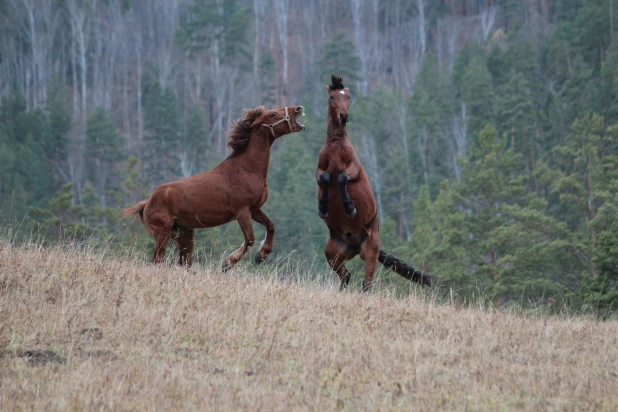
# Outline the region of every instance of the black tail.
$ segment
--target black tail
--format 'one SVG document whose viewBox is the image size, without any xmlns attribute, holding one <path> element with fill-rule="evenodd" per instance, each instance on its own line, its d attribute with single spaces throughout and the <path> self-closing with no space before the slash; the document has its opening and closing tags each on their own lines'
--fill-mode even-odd
<svg viewBox="0 0 618 412">
<path fill-rule="evenodd" d="M 380 263 L 407 279 L 420 284 L 430 286 L 432 285 L 432 277 L 417 270 L 407 264 L 401 260 L 381 250 L 380 251 L 378 259 Z"/>
</svg>

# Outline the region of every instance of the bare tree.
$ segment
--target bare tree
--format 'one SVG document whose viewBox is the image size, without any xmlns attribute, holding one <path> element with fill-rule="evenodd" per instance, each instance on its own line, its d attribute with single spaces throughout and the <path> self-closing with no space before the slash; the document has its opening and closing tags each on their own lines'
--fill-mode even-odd
<svg viewBox="0 0 618 412">
<path fill-rule="evenodd" d="M 281 46 L 283 65 L 282 71 L 283 79 L 283 95 L 286 95 L 288 91 L 288 72 L 289 68 L 288 59 L 288 47 L 287 43 L 288 35 L 287 25 L 289 9 L 288 0 L 273 0 L 274 2 L 279 41 Z"/>
<path fill-rule="evenodd" d="M 89 39 L 91 31 L 91 13 L 86 7 L 80 6 L 76 0 L 67 0 L 67 4 L 69 15 L 74 50 L 72 58 L 74 59 L 73 66 L 76 70 L 79 64 L 81 99 L 78 112 L 83 125 L 86 125 L 87 113 L 87 86 L 88 64 L 87 55 L 88 51 Z M 96 0 L 88 3 L 93 9 L 96 7 Z M 76 72 L 73 76 L 77 76 Z"/>
<path fill-rule="evenodd" d="M 375 141 L 375 138 L 365 133 L 361 133 L 360 136 L 362 162 L 370 177 L 370 182 L 372 185 L 378 208 L 378 215 L 381 223 L 383 220 L 383 212 L 382 189 L 381 173 L 378 161 L 378 152 Z"/>
<path fill-rule="evenodd" d="M 496 21 L 497 13 L 497 7 L 493 6 L 483 10 L 479 15 L 481 41 L 486 42 L 491 32 Z"/>
<path fill-rule="evenodd" d="M 45 103 L 47 95 L 47 85 L 50 79 L 53 64 L 52 59 L 55 39 L 60 18 L 60 13 L 51 0 L 20 0 L 23 7 L 23 16 L 20 12 L 21 8 L 16 6 L 15 10 L 20 22 L 20 27 L 27 41 L 30 53 L 29 58 L 29 65 L 23 67 L 27 70 L 26 79 L 27 77 L 26 88 L 31 91 L 27 94 L 29 105 L 36 109 L 40 103 Z"/>
</svg>

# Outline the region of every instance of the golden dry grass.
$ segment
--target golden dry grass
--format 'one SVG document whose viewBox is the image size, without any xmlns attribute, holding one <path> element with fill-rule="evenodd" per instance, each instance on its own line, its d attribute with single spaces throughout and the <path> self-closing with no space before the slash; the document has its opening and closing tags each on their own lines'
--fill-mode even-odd
<svg viewBox="0 0 618 412">
<path fill-rule="evenodd" d="M 0 243 L 0 409 L 89 410 L 93 409 L 134 410 L 337 410 L 618 410 L 618 324 L 577 318 L 529 318 L 495 311 L 463 309 L 437 305 L 420 297 L 397 299 L 377 293 L 366 296 L 354 292 L 338 293 L 335 281 L 326 284 L 280 281 L 267 270 L 258 274 L 226 273 L 200 268 L 190 271 L 174 267 L 155 267 L 132 259 L 114 260 L 92 250 L 18 248 Z"/>
</svg>

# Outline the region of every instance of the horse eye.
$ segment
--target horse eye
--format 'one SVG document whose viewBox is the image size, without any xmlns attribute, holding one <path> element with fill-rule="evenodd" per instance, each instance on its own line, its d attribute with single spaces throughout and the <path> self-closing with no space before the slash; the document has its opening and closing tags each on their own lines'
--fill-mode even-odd
<svg viewBox="0 0 618 412">
<path fill-rule="evenodd" d="M 330 99 L 333 100 L 334 98 L 333 94 L 332 96 L 331 94 Z"/>
<path fill-rule="evenodd" d="M 277 115 L 276 111 L 275 113 L 274 111 L 272 114 L 273 117 Z"/>
</svg>

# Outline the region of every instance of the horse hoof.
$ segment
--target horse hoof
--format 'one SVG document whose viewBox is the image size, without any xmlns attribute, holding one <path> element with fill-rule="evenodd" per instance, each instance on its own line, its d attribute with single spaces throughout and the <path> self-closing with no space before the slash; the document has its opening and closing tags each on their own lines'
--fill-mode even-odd
<svg viewBox="0 0 618 412">
<path fill-rule="evenodd" d="M 226 260 L 224 260 L 222 264 L 221 270 L 225 273 L 226 272 L 231 269 L 233 265 L 231 264 Z"/>
<path fill-rule="evenodd" d="M 353 208 L 353 210 L 349 213 L 347 215 L 348 219 L 351 219 L 355 217 L 357 212 L 355 208 Z"/>
<path fill-rule="evenodd" d="M 326 213 L 325 214 L 320 211 L 318 211 L 319 215 L 320 218 L 325 219 L 328 217 L 328 212 Z"/>
<path fill-rule="evenodd" d="M 265 260 L 266 259 L 262 259 L 262 258 L 258 252 L 255 257 L 255 264 L 259 265 L 260 264 L 264 262 Z"/>
</svg>

